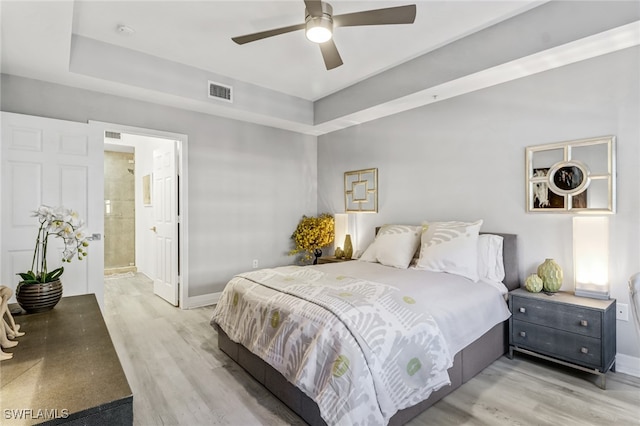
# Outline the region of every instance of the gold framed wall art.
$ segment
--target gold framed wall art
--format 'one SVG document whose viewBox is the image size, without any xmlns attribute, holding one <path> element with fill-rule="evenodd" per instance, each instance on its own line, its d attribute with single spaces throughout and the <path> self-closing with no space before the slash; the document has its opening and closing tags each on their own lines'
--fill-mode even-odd
<svg viewBox="0 0 640 426">
<path fill-rule="evenodd" d="M 357 213 L 370 212 L 377 213 L 378 209 L 378 172 L 377 168 L 372 168 L 361 170 L 344 172 L 345 213 Z"/>
</svg>

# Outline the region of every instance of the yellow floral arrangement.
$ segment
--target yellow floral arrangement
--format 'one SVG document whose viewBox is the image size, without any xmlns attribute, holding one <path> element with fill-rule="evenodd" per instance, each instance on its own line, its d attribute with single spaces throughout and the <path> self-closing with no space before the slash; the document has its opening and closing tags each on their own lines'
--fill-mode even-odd
<svg viewBox="0 0 640 426">
<path fill-rule="evenodd" d="M 305 253 L 302 257 L 302 261 L 308 261 L 314 257 L 314 252 L 329 245 L 334 241 L 335 233 L 334 220 L 333 216 L 327 213 L 323 213 L 317 217 L 311 217 L 303 216 L 291 237 L 295 244 L 295 248 L 289 252 L 289 255 L 295 255 L 299 253 Z"/>
</svg>

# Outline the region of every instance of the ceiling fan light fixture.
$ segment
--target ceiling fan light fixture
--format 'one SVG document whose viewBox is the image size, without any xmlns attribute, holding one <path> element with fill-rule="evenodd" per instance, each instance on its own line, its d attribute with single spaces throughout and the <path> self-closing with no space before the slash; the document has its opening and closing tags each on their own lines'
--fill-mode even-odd
<svg viewBox="0 0 640 426">
<path fill-rule="evenodd" d="M 325 2 L 321 3 L 322 14 L 318 16 L 312 16 L 308 9 L 305 9 L 305 35 L 309 41 L 320 44 L 328 41 L 332 38 L 333 26 L 333 21 L 332 16 L 333 10 L 331 5 Z"/>
<path fill-rule="evenodd" d="M 315 43 L 323 43 L 329 41 L 332 37 L 332 21 L 322 18 L 313 18 L 307 22 L 305 34 L 307 39 Z"/>
</svg>

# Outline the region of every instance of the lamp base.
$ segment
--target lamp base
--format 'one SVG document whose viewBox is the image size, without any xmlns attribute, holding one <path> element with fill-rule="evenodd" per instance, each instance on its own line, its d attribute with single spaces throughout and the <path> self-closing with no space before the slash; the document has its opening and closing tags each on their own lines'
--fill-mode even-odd
<svg viewBox="0 0 640 426">
<path fill-rule="evenodd" d="M 582 289 L 576 289 L 574 293 L 576 295 L 574 296 L 592 298 L 597 299 L 606 300 L 610 299 L 609 294 L 608 292 L 594 291 Z"/>
</svg>

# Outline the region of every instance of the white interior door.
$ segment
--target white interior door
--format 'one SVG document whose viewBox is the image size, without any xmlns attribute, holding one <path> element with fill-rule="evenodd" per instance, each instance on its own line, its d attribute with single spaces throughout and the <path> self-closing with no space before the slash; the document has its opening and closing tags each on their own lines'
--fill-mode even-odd
<svg viewBox="0 0 640 426">
<path fill-rule="evenodd" d="M 155 234 L 156 273 L 154 279 L 154 293 L 175 306 L 179 304 L 178 271 L 178 232 L 177 189 L 176 143 L 174 142 L 165 148 L 154 150 L 153 155 L 153 196 L 152 201 L 155 223 L 152 229 Z"/>
<path fill-rule="evenodd" d="M 90 234 L 103 234 L 104 222 L 102 209 L 103 189 L 103 139 L 91 131 L 88 124 L 2 112 L 1 162 L 0 235 L 0 278 L 3 285 L 11 286 L 14 292 L 20 278 L 15 274 L 30 270 L 39 223 L 31 214 L 42 204 L 53 206 L 63 206 L 77 211 L 86 224 L 86 232 Z M 101 306 L 104 254 L 103 241 L 97 239 L 90 242 L 87 258 L 80 261 L 76 260 L 64 265 L 65 270 L 62 279 L 64 296 L 95 293 Z M 62 241 L 58 238 L 49 238 L 49 270 L 61 266 Z M 54 243 L 56 250 L 50 250 Z"/>
</svg>

